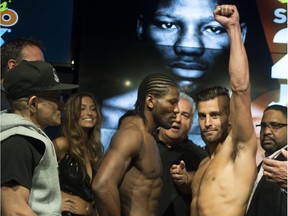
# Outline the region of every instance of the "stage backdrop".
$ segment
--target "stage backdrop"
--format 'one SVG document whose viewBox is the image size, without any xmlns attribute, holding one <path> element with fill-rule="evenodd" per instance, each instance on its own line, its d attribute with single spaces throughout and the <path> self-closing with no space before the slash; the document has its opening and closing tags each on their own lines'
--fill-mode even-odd
<svg viewBox="0 0 288 216">
<path fill-rule="evenodd" d="M 44 52 L 47 61 L 57 65 L 69 65 L 73 62 L 73 77 L 72 82 L 79 82 L 81 91 L 88 91 L 93 92 L 100 104 L 103 116 L 102 131 L 102 140 L 106 149 L 109 144 L 110 139 L 117 127 L 119 117 L 129 109 L 133 109 L 136 98 L 137 88 L 143 77 L 152 72 L 168 73 L 176 79 L 181 89 L 193 97 L 198 90 L 213 85 L 222 85 L 229 88 L 228 77 L 228 63 L 229 47 L 225 45 L 221 46 L 217 42 L 217 37 L 221 36 L 225 37 L 225 32 L 211 19 L 216 0 L 204 0 L 194 1 L 193 9 L 189 9 L 192 3 L 188 1 L 184 1 L 187 6 L 181 8 L 177 0 L 173 0 L 163 8 L 171 14 L 159 13 L 159 4 L 149 4 L 149 0 L 116 0 L 60 1 L 14 0 L 1 2 L 1 44 L 6 40 L 16 37 L 30 37 L 43 42 L 46 48 Z M 244 43 L 248 53 L 252 91 L 252 111 L 255 124 L 260 122 L 263 110 L 268 104 L 277 103 L 287 105 L 287 66 L 288 62 L 287 49 L 287 0 L 276 1 L 268 0 L 241 0 L 239 6 L 241 20 L 247 31 L 243 36 Z M 182 31 L 182 42 L 179 35 L 179 44 L 166 40 L 156 41 L 154 36 L 150 34 L 152 30 L 164 33 L 170 32 L 170 35 L 176 31 Z M 198 37 L 184 44 L 184 29 L 188 24 L 197 28 Z M 196 144 L 205 145 L 201 139 L 197 125 L 197 116 L 195 115 L 193 125 L 189 136 Z M 192 76 L 188 71 L 194 67 L 202 68 L 205 73 L 200 76 Z M 195 19 L 210 14 L 210 20 L 208 24 L 198 24 L 203 22 Z M 200 39 L 206 40 L 212 35 L 209 46 L 200 45 Z M 168 64 L 178 58 L 177 62 L 173 66 Z M 196 9 L 201 2 L 200 10 Z M 181 70 L 174 69 L 182 66 Z M 183 12 L 177 14 L 178 10 Z"/>
<path fill-rule="evenodd" d="M 104 116 L 102 137 L 105 146 L 109 145 L 110 137 L 115 131 L 119 118 L 126 110 L 134 108 L 138 86 L 142 78 L 146 75 L 153 72 L 167 72 L 163 58 L 163 53 L 159 53 L 160 48 L 155 46 L 151 41 L 141 38 L 137 32 L 137 26 L 139 19 L 139 15 L 143 12 L 142 8 L 145 3 L 137 1 L 123 1 L 110 0 L 106 1 L 96 1 L 82 4 L 81 29 L 81 45 L 79 82 L 82 90 L 92 91 L 97 97 L 102 106 L 102 112 Z M 271 103 L 287 104 L 287 6 L 287 2 L 264 0 L 255 1 L 251 0 L 242 0 L 240 15 L 247 24 L 247 34 L 244 42 L 248 54 L 251 78 L 253 104 L 252 109 L 255 124 L 260 122 L 263 109 Z M 218 59 L 212 71 L 199 79 L 175 77 L 185 92 L 194 97 L 197 89 L 212 85 L 223 85 L 229 88 L 227 67 L 228 59 L 224 55 Z M 197 126 L 197 117 L 194 117 L 194 122 L 189 136 L 196 144 L 203 145 Z M 169 52 L 169 45 L 163 45 L 162 50 Z M 210 49 L 212 54 L 220 51 L 216 49 Z M 170 19 L 171 24 L 166 22 L 166 27 L 172 26 Z M 200 13 L 192 10 L 188 13 Z M 146 7 L 146 12 L 150 9 Z M 155 10 L 151 7 L 151 11 Z"/>
</svg>

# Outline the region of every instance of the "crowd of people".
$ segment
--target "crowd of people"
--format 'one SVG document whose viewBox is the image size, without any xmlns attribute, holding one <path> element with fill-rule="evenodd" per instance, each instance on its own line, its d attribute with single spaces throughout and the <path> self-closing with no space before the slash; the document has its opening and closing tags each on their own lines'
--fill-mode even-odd
<svg viewBox="0 0 288 216">
<path fill-rule="evenodd" d="M 8 42 L 2 47 L 1 64 L 1 211 L 2 215 L 58 215 L 71 216 L 75 215 L 114 216 L 167 216 L 171 215 L 210 216 L 264 216 L 283 216 L 287 214 L 287 107 L 280 105 L 270 105 L 265 109 L 260 124 L 260 141 L 265 154 L 258 168 L 256 162 L 257 142 L 251 110 L 251 88 L 247 55 L 243 42 L 243 28 L 237 8 L 233 5 L 215 5 L 213 12 L 213 22 L 217 22 L 217 27 L 228 34 L 222 36 L 229 40 L 229 74 L 225 75 L 229 81 L 231 92 L 224 86 L 214 86 L 203 89 L 196 94 L 196 105 L 190 96 L 182 92 L 178 81 L 171 76 L 163 73 L 152 73 L 146 76 L 139 85 L 134 109 L 127 112 L 119 119 L 117 132 L 113 135 L 106 153 L 101 142 L 101 125 L 102 117 L 100 106 L 92 93 L 81 91 L 71 94 L 65 102 L 60 94 L 65 90 L 78 89 L 78 85 L 61 83 L 56 71 L 51 64 L 46 62 L 40 44 L 30 39 L 16 39 Z M 153 24 L 148 25 L 148 31 L 144 33 L 145 16 L 138 28 L 140 37 L 148 37 L 161 45 L 164 32 Z M 204 150 L 187 137 L 196 112 L 201 136 L 206 145 Z M 45 132 L 45 127 L 62 125 L 62 135 L 54 140 L 50 139 Z M 174 73 L 178 76 L 201 76 L 201 70 L 193 70 L 188 73 L 174 66 Z M 174 36 L 174 43 L 189 43 Z M 168 21 L 164 27 L 173 28 Z M 188 52 L 184 48 L 178 52 Z M 164 14 L 170 14 L 164 10 Z"/>
</svg>

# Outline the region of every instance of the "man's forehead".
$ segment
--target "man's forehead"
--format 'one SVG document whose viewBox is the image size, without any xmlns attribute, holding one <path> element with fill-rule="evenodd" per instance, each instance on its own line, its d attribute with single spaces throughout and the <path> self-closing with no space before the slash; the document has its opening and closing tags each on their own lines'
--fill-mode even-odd
<svg viewBox="0 0 288 216">
<path fill-rule="evenodd" d="M 180 111 L 189 112 L 187 113 L 192 113 L 192 107 L 189 101 L 183 98 L 180 98 L 178 105 L 180 109 Z"/>
<path fill-rule="evenodd" d="M 224 112 L 225 108 L 227 104 L 226 104 L 225 100 L 221 99 L 219 97 L 217 98 L 211 99 L 203 101 L 200 101 L 198 104 L 197 109 L 199 113 L 214 113 L 218 112 L 220 113 Z"/>
<path fill-rule="evenodd" d="M 164 94 L 164 96 L 169 97 L 175 97 L 175 96 L 179 98 L 180 100 L 180 92 L 178 87 L 174 86 L 169 86 L 171 87 L 167 88 L 166 94 Z"/>
<path fill-rule="evenodd" d="M 281 111 L 270 109 L 272 110 L 267 110 L 265 111 L 263 116 L 262 121 L 268 121 L 266 122 L 270 121 L 268 122 L 275 121 L 279 121 L 279 120 L 287 122 L 287 119 L 286 118 Z"/>
<path fill-rule="evenodd" d="M 23 48 L 21 52 L 22 56 L 22 60 L 33 61 L 45 61 L 44 56 L 42 50 L 38 47 L 34 45 L 28 45 L 24 47 Z"/>
<path fill-rule="evenodd" d="M 203 100 L 198 102 L 198 106 L 207 106 L 208 103 L 210 107 L 211 106 L 215 106 L 224 105 L 226 102 L 224 97 L 216 97 L 211 99 L 205 100 Z"/>
</svg>

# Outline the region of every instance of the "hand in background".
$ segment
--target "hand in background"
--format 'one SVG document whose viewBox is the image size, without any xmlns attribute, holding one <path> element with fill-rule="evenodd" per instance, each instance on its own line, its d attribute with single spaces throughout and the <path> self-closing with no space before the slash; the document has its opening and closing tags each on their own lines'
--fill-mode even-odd
<svg viewBox="0 0 288 216">
<path fill-rule="evenodd" d="M 194 172 L 189 172 L 186 170 L 185 163 L 182 159 L 180 162 L 181 163 L 177 165 L 175 164 L 171 166 L 170 171 L 172 178 L 175 184 L 177 185 L 178 189 L 184 193 L 191 193 L 191 185 Z"/>
<path fill-rule="evenodd" d="M 185 165 L 185 163 L 183 160 L 179 163 L 181 164 L 175 165 L 175 164 L 171 166 L 170 171 L 171 174 L 174 182 L 176 183 L 174 184 L 180 185 L 187 184 L 188 182 L 188 177 Z"/>
<path fill-rule="evenodd" d="M 272 159 L 265 158 L 263 161 L 263 166 L 264 172 L 263 170 L 263 175 L 267 177 L 267 181 L 272 182 L 280 186 L 281 188 L 286 189 L 287 189 L 287 160 L 286 161 L 280 161 Z M 283 150 L 282 149 L 282 153 L 286 159 L 287 159 L 287 151 Z"/>
</svg>

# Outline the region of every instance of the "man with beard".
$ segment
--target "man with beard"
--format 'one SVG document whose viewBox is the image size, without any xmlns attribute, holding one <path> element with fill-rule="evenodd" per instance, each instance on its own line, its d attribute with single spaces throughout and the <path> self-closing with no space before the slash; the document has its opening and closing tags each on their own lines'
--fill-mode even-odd
<svg viewBox="0 0 288 216">
<path fill-rule="evenodd" d="M 260 135 L 260 140 L 262 148 L 265 150 L 265 160 L 269 160 L 273 159 L 286 165 L 286 174 L 282 180 L 283 183 L 279 185 L 274 180 L 275 176 L 269 170 L 269 164 L 262 163 L 258 167 L 258 175 L 254 185 L 253 192 L 251 193 L 246 215 L 249 216 L 283 216 L 287 215 L 287 158 L 283 155 L 285 148 L 287 151 L 287 107 L 280 105 L 272 105 L 265 108 L 261 123 L 256 126 L 261 126 Z M 268 168 L 268 172 L 264 170 Z M 275 166 L 273 170 L 275 172 Z"/>
<path fill-rule="evenodd" d="M 228 89 L 218 86 L 206 89 L 198 93 L 196 99 L 198 114 L 198 122 L 200 129 L 202 138 L 205 142 L 209 157 L 201 162 L 192 182 L 192 189 L 191 216 L 240 216 L 244 215 L 250 194 L 255 180 L 256 172 L 256 158 L 257 142 L 251 112 L 250 86 L 248 60 L 241 36 L 241 29 L 239 21 L 239 14 L 235 5 L 222 5 L 216 7 L 213 13 L 216 21 L 219 22 L 228 33 L 230 41 L 230 52 L 229 65 L 230 85 L 232 93 L 230 100 Z"/>
</svg>

